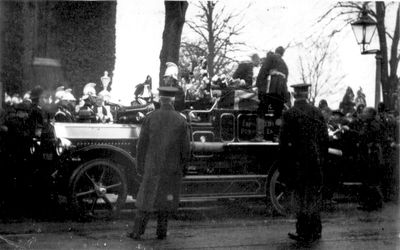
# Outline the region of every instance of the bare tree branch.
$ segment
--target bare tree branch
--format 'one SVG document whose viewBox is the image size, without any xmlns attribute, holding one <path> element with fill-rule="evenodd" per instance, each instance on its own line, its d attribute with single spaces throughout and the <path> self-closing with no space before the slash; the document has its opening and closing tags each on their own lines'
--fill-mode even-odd
<svg viewBox="0 0 400 250">
<path fill-rule="evenodd" d="M 201 45 L 205 51 L 207 51 L 208 72 L 210 77 L 217 73 L 229 64 L 235 61 L 227 55 L 240 50 L 239 47 L 245 44 L 241 42 L 234 42 L 234 38 L 239 36 L 238 35 L 242 32 L 245 27 L 245 23 L 239 18 L 243 16 L 243 11 L 237 12 L 228 12 L 226 7 L 218 1 L 206 1 L 195 4 L 195 5 L 200 11 L 197 21 L 187 22 L 188 26 L 194 33 L 198 35 L 203 42 Z M 196 50 L 200 53 L 203 51 Z M 185 41 L 186 43 L 190 43 L 189 41 Z"/>
</svg>

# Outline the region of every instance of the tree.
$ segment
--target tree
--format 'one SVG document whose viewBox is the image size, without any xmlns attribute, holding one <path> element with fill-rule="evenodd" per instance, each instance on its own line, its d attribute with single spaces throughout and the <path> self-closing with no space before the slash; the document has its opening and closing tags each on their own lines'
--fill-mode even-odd
<svg viewBox="0 0 400 250">
<path fill-rule="evenodd" d="M 338 63 L 334 55 L 336 49 L 332 49 L 330 37 L 328 40 L 319 38 L 319 39 L 313 42 L 308 46 L 301 44 L 303 54 L 299 56 L 299 72 L 302 83 L 310 83 L 311 85 L 310 101 L 314 104 L 317 97 L 321 97 L 326 95 L 330 95 L 337 91 L 345 75 L 341 74 L 332 74 L 332 72 L 340 72 L 341 70 L 337 68 L 340 63 Z"/>
<path fill-rule="evenodd" d="M 201 41 L 195 42 L 189 42 L 183 41 L 181 45 L 180 53 L 179 66 L 181 70 L 184 70 L 189 72 L 193 72 L 194 68 L 198 65 L 198 61 L 200 57 L 206 58 L 207 56 L 207 52 L 203 45 Z"/>
<path fill-rule="evenodd" d="M 209 1 L 205 2 L 200 2 L 196 5 L 200 10 L 200 14 L 197 15 L 196 21 L 187 21 L 187 24 L 191 31 L 192 31 L 199 36 L 199 41 L 185 41 L 184 45 L 184 49 L 192 58 L 205 54 L 207 59 L 208 71 L 209 77 L 212 78 L 216 73 L 220 72 L 235 60 L 229 56 L 234 52 L 237 52 L 244 43 L 235 41 L 235 38 L 239 36 L 244 27 L 243 23 L 240 18 L 240 13 L 229 13 L 224 6 L 219 7 L 219 1 Z M 192 53 L 199 53 L 200 55 Z"/>
<path fill-rule="evenodd" d="M 398 70 L 398 66 L 400 59 L 399 53 L 400 27 L 400 3 L 386 3 L 381 1 L 375 2 L 375 6 L 373 6 L 368 2 L 359 3 L 355 2 L 338 2 L 323 15 L 319 20 L 319 22 L 326 20 L 328 20 L 328 24 L 338 20 L 342 20 L 342 27 L 338 29 L 334 29 L 331 34 L 332 36 L 354 21 L 355 14 L 359 14 L 361 11 L 366 10 L 368 14 L 376 20 L 377 24 L 377 31 L 379 38 L 379 47 L 382 58 L 381 73 L 381 82 L 383 93 L 383 100 L 386 106 L 392 109 L 394 108 L 394 100 L 395 96 L 392 94 L 397 92 L 399 78 L 397 74 Z M 393 32 L 389 31 L 384 21 L 388 21 L 385 18 L 387 11 L 387 7 L 397 5 L 397 8 Z M 388 38 L 391 42 L 390 50 L 388 44 Z"/>
<path fill-rule="evenodd" d="M 165 1 L 165 24 L 163 34 L 163 41 L 162 48 L 160 54 L 160 67 L 159 80 L 160 86 L 163 86 L 163 74 L 166 68 L 166 62 L 173 62 L 178 65 L 179 57 L 179 52 L 181 41 L 181 36 L 183 27 L 185 20 L 185 16 L 188 5 L 188 2 L 184 1 Z"/>
</svg>

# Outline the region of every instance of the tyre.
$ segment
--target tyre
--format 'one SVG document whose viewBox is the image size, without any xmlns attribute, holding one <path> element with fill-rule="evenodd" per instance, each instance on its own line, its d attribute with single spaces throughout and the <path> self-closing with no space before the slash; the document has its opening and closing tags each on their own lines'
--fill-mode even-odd
<svg viewBox="0 0 400 250">
<path fill-rule="evenodd" d="M 71 177 L 69 184 L 69 199 L 73 214 L 85 219 L 90 218 L 96 219 L 103 218 L 110 218 L 118 215 L 121 209 L 125 204 L 127 196 L 127 183 L 126 178 L 120 166 L 113 162 L 105 159 L 95 159 L 83 164 L 75 170 Z"/>
<path fill-rule="evenodd" d="M 274 209 L 274 211 L 281 215 L 290 215 L 290 211 L 292 200 L 292 196 L 290 191 L 286 185 L 280 180 L 279 175 L 278 165 L 274 164 L 271 168 L 268 174 L 267 183 L 267 195 L 268 199 L 271 203 Z"/>
</svg>

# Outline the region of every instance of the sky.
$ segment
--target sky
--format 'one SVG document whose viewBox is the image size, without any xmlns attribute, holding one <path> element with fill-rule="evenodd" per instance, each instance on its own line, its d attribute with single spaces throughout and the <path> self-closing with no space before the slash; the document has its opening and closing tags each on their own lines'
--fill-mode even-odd
<svg viewBox="0 0 400 250">
<path fill-rule="evenodd" d="M 116 63 L 114 73 L 112 96 L 115 100 L 127 104 L 132 100 L 135 86 L 144 81 L 147 75 L 152 76 L 154 85 L 158 87 L 159 54 L 161 50 L 165 14 L 163 1 L 157 0 L 153 1 L 143 0 L 118 0 L 117 5 L 116 36 Z M 241 20 L 246 26 L 237 39 L 246 43 L 248 49 L 237 54 L 237 58 L 242 58 L 256 51 L 261 57 L 269 50 L 273 50 L 278 46 L 283 46 L 296 41 L 303 41 L 313 34 L 330 29 L 321 25 L 316 25 L 316 20 L 335 2 L 316 0 L 290 1 L 258 0 L 221 0 L 220 4 L 225 5 L 228 11 L 243 13 Z M 345 75 L 340 86 L 332 90 L 332 95 L 320 97 L 327 99 L 331 108 L 336 109 L 344 94 L 345 89 L 350 85 L 355 93 L 361 86 L 367 98 L 367 105 L 374 106 L 375 80 L 375 60 L 374 55 L 361 55 L 350 25 L 347 26 L 336 36 L 332 43 L 336 48 L 334 65 L 328 69 L 334 74 Z M 299 57 L 304 51 L 296 47 L 289 47 L 285 53 L 284 58 L 289 68 L 288 85 L 299 83 Z M 186 20 L 193 20 L 198 10 L 190 0 L 186 16 Z M 182 35 L 189 38 L 195 37 L 185 25 Z M 377 36 L 375 36 L 370 48 L 377 48 Z M 394 23 L 393 15 L 387 17 L 387 23 Z"/>
</svg>

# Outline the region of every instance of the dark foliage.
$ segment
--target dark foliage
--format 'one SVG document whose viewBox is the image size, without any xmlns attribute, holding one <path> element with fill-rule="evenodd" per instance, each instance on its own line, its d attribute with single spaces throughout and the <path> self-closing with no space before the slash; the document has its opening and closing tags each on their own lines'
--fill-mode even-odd
<svg viewBox="0 0 400 250">
<path fill-rule="evenodd" d="M 76 2 L 68 1 L 38 1 L 34 2 L 16 1 L 2 3 L 3 10 L 1 39 L 2 43 L 1 55 L 2 61 L 2 69 L 1 79 L 8 93 L 21 93 L 29 89 L 36 84 L 40 84 L 53 91 L 60 84 L 73 88 L 75 96 L 80 96 L 84 85 L 89 82 L 98 83 L 99 91 L 101 87 L 100 78 L 105 71 L 113 72 L 115 61 L 115 35 L 116 1 L 82 1 Z M 33 65 L 34 57 L 41 57 L 57 59 L 61 64 L 61 68 Z"/>
</svg>

